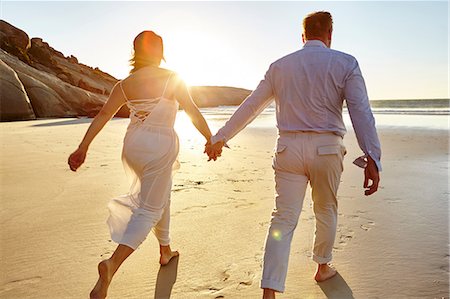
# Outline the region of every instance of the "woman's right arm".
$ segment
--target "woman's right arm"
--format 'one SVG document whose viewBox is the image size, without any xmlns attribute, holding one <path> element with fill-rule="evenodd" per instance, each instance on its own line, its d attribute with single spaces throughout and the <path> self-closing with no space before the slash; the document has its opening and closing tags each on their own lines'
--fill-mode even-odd
<svg viewBox="0 0 450 299">
<path fill-rule="evenodd" d="M 89 127 L 77 150 L 76 150 L 69 156 L 68 163 L 72 171 L 76 171 L 84 162 L 88 149 L 91 143 L 95 137 L 102 129 L 105 125 L 117 112 L 123 105 L 126 101 L 120 89 L 119 82 L 113 88 L 110 95 L 108 99 L 100 111 L 96 116 Z"/>
</svg>

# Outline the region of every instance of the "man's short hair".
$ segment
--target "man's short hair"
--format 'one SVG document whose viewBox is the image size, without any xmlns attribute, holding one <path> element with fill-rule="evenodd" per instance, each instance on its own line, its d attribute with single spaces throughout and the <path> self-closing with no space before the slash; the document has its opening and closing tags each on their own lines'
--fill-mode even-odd
<svg viewBox="0 0 450 299">
<path fill-rule="evenodd" d="M 332 17 L 330 13 L 325 11 L 317 11 L 319 12 L 314 12 L 307 15 L 303 20 L 303 33 L 306 39 L 316 38 L 318 37 L 322 37 L 328 33 L 328 31 L 332 29 L 333 22 Z"/>
</svg>

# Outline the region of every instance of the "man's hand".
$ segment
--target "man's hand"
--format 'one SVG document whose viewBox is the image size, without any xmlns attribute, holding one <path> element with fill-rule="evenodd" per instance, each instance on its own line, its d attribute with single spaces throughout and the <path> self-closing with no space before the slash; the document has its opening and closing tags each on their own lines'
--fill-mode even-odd
<svg viewBox="0 0 450 299">
<path fill-rule="evenodd" d="M 209 157 L 208 161 L 212 160 L 216 161 L 219 156 L 220 158 L 222 151 L 222 149 L 224 145 L 224 141 L 220 141 L 214 144 L 211 144 L 209 140 L 205 145 L 205 147 L 204 154 L 205 152 L 208 156 Z"/>
<path fill-rule="evenodd" d="M 365 194 L 366 196 L 370 195 L 374 193 L 378 190 L 379 180 L 380 182 L 379 172 L 375 162 L 370 156 L 367 157 L 368 161 L 367 165 L 364 170 L 364 182 L 363 186 L 366 190 L 365 189 Z M 372 184 L 370 186 L 369 183 L 371 180 Z"/>
</svg>

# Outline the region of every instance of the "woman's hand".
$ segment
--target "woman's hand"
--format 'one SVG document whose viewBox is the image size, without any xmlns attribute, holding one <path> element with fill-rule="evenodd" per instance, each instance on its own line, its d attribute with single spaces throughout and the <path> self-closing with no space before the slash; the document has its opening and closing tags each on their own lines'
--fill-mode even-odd
<svg viewBox="0 0 450 299">
<path fill-rule="evenodd" d="M 117 112 L 123 105 L 126 101 L 125 97 L 121 91 L 119 86 L 120 82 L 118 82 L 113 88 L 109 97 L 107 101 L 103 106 L 90 125 L 86 133 L 77 150 L 70 155 L 68 159 L 68 163 L 72 171 L 76 171 L 85 161 L 87 151 L 89 146 L 97 134 L 101 131 L 104 126 Z"/>
<path fill-rule="evenodd" d="M 222 149 L 224 145 L 224 142 L 222 141 L 216 142 L 215 144 L 211 144 L 211 142 L 209 141 L 205 144 L 205 148 L 204 153 L 206 153 L 207 154 L 209 158 L 208 161 L 214 160 L 215 162 L 219 156 L 220 157 L 221 157 Z"/>
<path fill-rule="evenodd" d="M 86 150 L 82 148 L 79 148 L 71 154 L 68 159 L 68 163 L 70 168 L 72 171 L 76 171 L 84 162 L 86 157 L 87 152 Z"/>
</svg>

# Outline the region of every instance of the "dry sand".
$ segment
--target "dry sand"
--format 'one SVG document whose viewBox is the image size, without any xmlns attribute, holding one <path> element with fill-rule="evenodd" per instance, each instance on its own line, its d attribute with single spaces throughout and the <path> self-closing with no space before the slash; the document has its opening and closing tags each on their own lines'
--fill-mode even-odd
<svg viewBox="0 0 450 299">
<path fill-rule="evenodd" d="M 383 166 L 381 188 L 377 194 L 365 198 L 362 188 L 362 171 L 350 163 L 360 153 L 353 133 L 349 132 L 345 139 L 348 152 L 339 193 L 339 222 L 334 254 L 334 264 L 339 272 L 339 276 L 318 285 L 312 278 L 316 265 L 310 260 L 314 221 L 310 195 L 305 198 L 304 210 L 293 240 L 286 291 L 277 298 L 449 298 L 448 164 L 448 132 L 436 130 L 381 129 L 379 133 L 383 149 Z M 87 298 L 97 278 L 96 265 L 100 260 L 109 256 L 116 245 L 110 241 L 106 220 L 108 216 L 106 205 L 109 199 L 126 192 L 128 185 L 120 160 L 121 144 L 128 120 L 115 119 L 108 124 L 93 143 L 85 165 L 75 174 L 66 165 L 67 157 L 75 148 L 91 120 L 55 119 L 1 124 L 1 179 L 0 298 Z M 277 131 L 260 126 L 257 122 L 230 142 L 231 149 L 224 151 L 223 158 L 216 162 L 207 162 L 202 153 L 202 140 L 198 134 L 192 134 L 192 125 L 178 125 L 182 147 L 180 155 L 181 168 L 175 176 L 172 199 L 172 248 L 180 250 L 180 256 L 165 267 L 158 267 L 158 245 L 152 234 L 125 263 L 112 282 L 108 298 L 247 298 L 260 298 L 259 286 L 264 240 L 273 203 L 274 186 L 271 159 Z M 216 129 L 222 122 L 212 121 Z"/>
</svg>

